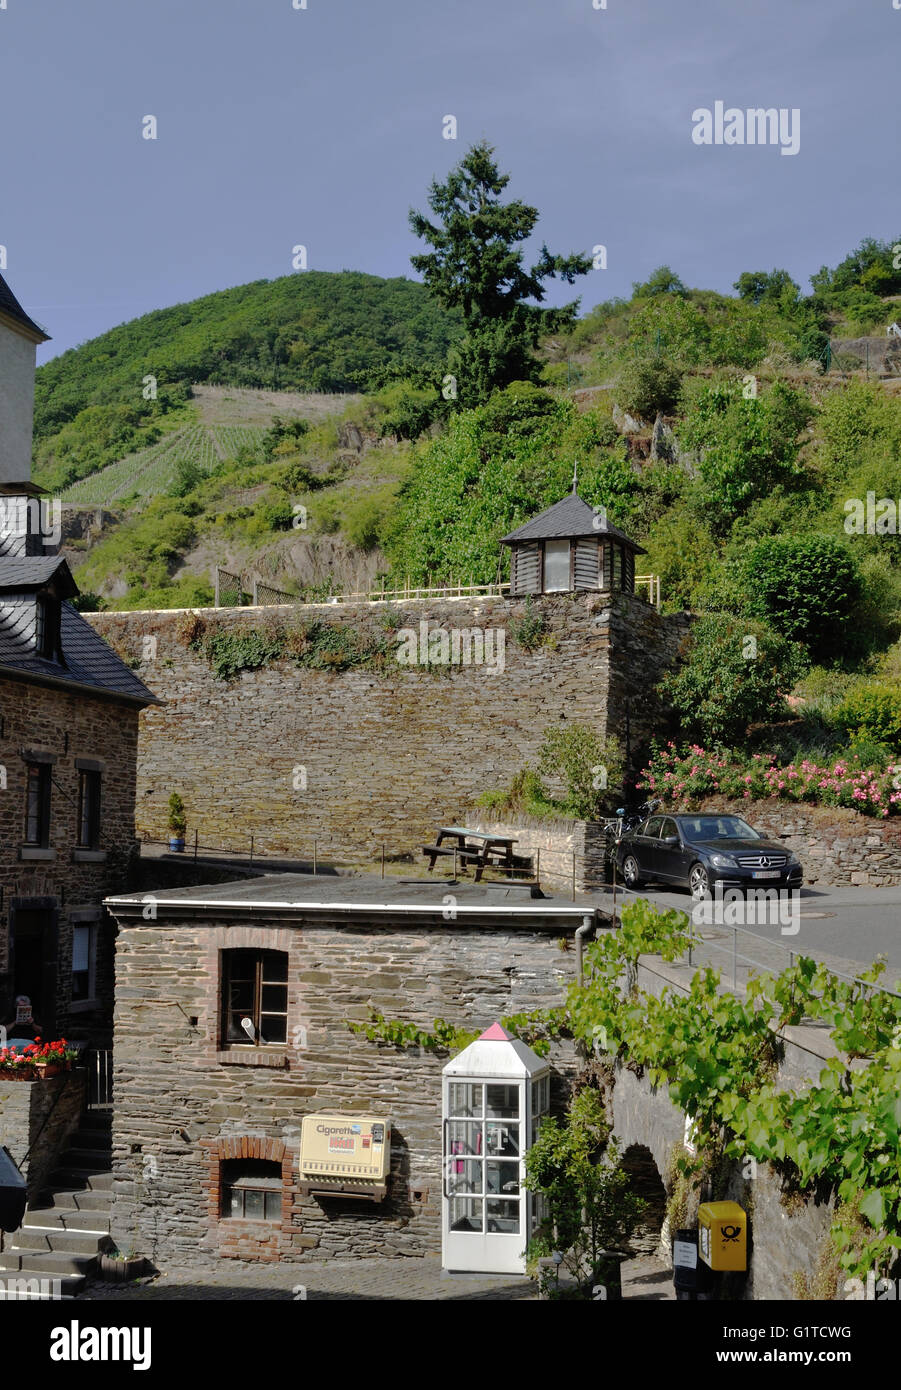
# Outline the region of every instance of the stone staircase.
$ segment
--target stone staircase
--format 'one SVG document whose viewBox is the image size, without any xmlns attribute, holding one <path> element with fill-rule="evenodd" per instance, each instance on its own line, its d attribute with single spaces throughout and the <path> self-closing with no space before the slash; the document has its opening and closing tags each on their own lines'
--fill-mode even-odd
<svg viewBox="0 0 901 1390">
<path fill-rule="evenodd" d="M 113 1245 L 109 1232 L 112 1197 L 111 1141 L 111 1110 L 87 1111 L 40 1198 L 27 1208 L 22 1227 L 7 1238 L 5 1248 L 0 1254 L 0 1277 L 4 1282 L 10 1279 L 28 1280 L 33 1289 L 33 1280 L 58 1280 L 62 1298 L 71 1298 L 82 1290 L 88 1276 L 96 1271 L 99 1254 Z M 21 1292 L 6 1297 L 43 1298 L 47 1294 L 26 1292 L 20 1283 Z"/>
</svg>

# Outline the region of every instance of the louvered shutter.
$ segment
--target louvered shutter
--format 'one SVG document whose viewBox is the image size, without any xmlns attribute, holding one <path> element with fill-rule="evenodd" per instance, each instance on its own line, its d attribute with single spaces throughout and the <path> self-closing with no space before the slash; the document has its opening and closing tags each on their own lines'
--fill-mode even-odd
<svg viewBox="0 0 901 1390">
<path fill-rule="evenodd" d="M 538 542 L 528 542 L 514 547 L 511 581 L 511 592 L 515 594 L 539 593 L 540 589 L 540 560 Z"/>
<path fill-rule="evenodd" d="M 578 590 L 597 590 L 599 586 L 599 566 L 598 542 L 592 538 L 584 538 L 576 541 L 575 546 L 574 575 L 574 587 Z"/>
</svg>

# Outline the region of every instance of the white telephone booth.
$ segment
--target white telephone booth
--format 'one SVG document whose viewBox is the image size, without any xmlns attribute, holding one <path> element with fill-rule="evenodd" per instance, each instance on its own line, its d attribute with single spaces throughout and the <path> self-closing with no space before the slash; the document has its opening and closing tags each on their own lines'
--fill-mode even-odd
<svg viewBox="0 0 901 1390">
<path fill-rule="evenodd" d="M 443 1266 L 447 1270 L 525 1273 L 525 1249 L 537 1221 L 536 1198 L 523 1187 L 523 1156 L 537 1136 L 539 1121 L 548 1108 L 550 1068 L 527 1046 L 496 1023 L 446 1065 L 443 1071 L 443 1162 L 442 1241 Z"/>
</svg>

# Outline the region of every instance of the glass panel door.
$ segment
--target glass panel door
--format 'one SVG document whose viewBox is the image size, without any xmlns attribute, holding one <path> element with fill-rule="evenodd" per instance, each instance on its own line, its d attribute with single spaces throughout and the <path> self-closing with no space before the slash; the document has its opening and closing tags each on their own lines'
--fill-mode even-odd
<svg viewBox="0 0 901 1390">
<path fill-rule="evenodd" d="M 521 1183 L 522 1127 L 525 1120 L 519 1083 L 455 1082 L 448 1082 L 444 1134 L 444 1266 L 450 1269 L 522 1272 L 527 1194 Z"/>
</svg>

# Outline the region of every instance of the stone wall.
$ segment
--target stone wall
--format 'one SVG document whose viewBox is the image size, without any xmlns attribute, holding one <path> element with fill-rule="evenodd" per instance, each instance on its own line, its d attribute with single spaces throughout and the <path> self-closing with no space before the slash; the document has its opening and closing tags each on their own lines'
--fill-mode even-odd
<svg viewBox="0 0 901 1390">
<path fill-rule="evenodd" d="M 701 804 L 701 810 L 724 810 L 742 816 L 765 836 L 781 840 L 796 854 L 804 869 L 804 882 L 809 885 L 856 885 L 876 887 L 901 884 L 901 816 L 882 820 L 847 809 L 782 803 L 769 799 L 761 801 L 707 801 Z"/>
<path fill-rule="evenodd" d="M 719 1297 L 790 1300 L 796 1298 L 795 1277 L 800 1274 L 811 1281 L 828 1236 L 833 1214 L 833 1200 L 811 1196 L 803 1201 L 785 1190 L 778 1172 L 769 1165 L 740 1160 L 721 1176 L 715 1189 L 708 1187 L 693 1196 L 679 1224 L 696 1225 L 698 1200 L 735 1200 L 748 1212 L 750 1236 L 749 1278 L 719 1287 Z M 613 1128 L 624 1148 L 636 1143 L 649 1149 L 668 1191 L 672 1190 L 670 1167 L 673 1153 L 685 1140 L 685 1116 L 670 1102 L 667 1087 L 653 1087 L 647 1078 L 617 1064 L 612 1095 Z M 837 1054 L 834 1046 L 821 1028 L 806 1026 L 784 1028 L 776 1084 L 793 1091 L 817 1081 L 828 1060 Z M 658 996 L 667 989 L 686 991 L 693 971 L 686 963 L 666 963 L 648 956 L 638 965 L 638 988 Z M 662 1235 L 662 1253 L 669 1258 L 671 1233 L 665 1225 Z"/>
<path fill-rule="evenodd" d="M 349 1032 L 346 1019 L 368 1020 L 370 1008 L 430 1028 L 436 1016 L 475 1029 L 509 1013 L 559 1003 L 574 973 L 575 951 L 561 952 L 558 939 L 571 936 L 579 919 L 533 918 L 528 926 L 419 925 L 401 917 L 343 925 L 270 918 L 259 908 L 250 926 L 222 920 L 181 920 L 161 902 L 156 924 L 118 911 L 113 1144 L 115 1187 L 113 1234 L 157 1261 L 216 1263 L 223 1258 L 301 1261 L 312 1251 L 316 1256 L 417 1255 L 440 1249 L 441 1167 L 441 1072 L 447 1056 L 370 1042 Z M 393 1124 L 389 1195 L 383 1203 L 303 1196 L 299 1193 L 298 1144 L 302 1116 L 317 1111 L 384 1116 Z M 287 951 L 289 959 L 288 1045 L 258 1055 L 220 1050 L 220 954 L 223 949 L 254 947 Z M 235 1155 L 283 1164 L 282 1217 L 278 1225 L 220 1219 L 218 1164 Z M 557 1105 L 574 1060 L 571 1045 L 560 1044 L 552 1055 Z"/>
<path fill-rule="evenodd" d="M 765 836 L 782 841 L 801 860 L 806 885 L 853 885 L 877 887 L 901 884 L 901 816 L 881 820 L 847 809 L 780 803 L 772 799 L 761 801 L 706 800 L 698 805 L 701 811 L 730 813 L 742 816 Z M 540 878 L 560 893 L 571 888 L 574 853 L 577 891 L 589 890 L 604 882 L 604 834 L 599 823 L 579 821 L 545 821 L 523 815 L 488 819 L 476 809 L 469 812 L 467 824 L 478 819 L 478 828 L 517 838 L 516 853 L 534 857 L 540 851 Z"/>
<path fill-rule="evenodd" d="M 28 1201 L 32 1203 L 39 1194 L 81 1120 L 85 1093 L 85 1074 L 77 1070 L 41 1080 L 19 1081 L 0 1078 L 0 1140 L 20 1167 L 26 1180 Z"/>
<path fill-rule="evenodd" d="M 606 838 L 600 823 L 574 820 L 545 821 L 529 816 L 509 816 L 502 819 L 487 819 L 476 809 L 468 814 L 466 823 L 480 830 L 516 839 L 515 853 L 520 856 L 529 856 L 542 884 L 557 894 L 571 891 L 574 873 L 576 892 L 588 891 L 605 882 Z"/>
<path fill-rule="evenodd" d="M 80 691 L 66 691 L 3 677 L 0 681 L 0 766 L 4 770 L 0 792 L 0 888 L 0 1023 L 9 1018 L 16 989 L 9 949 L 17 909 L 35 908 L 57 914 L 58 930 L 45 938 L 45 982 L 55 979 L 55 1020 L 45 1005 L 40 1023 L 59 1035 L 107 1041 L 113 996 L 113 950 L 111 925 L 100 921 L 103 897 L 126 887 L 136 851 L 133 815 L 138 728 L 138 709 Z M 23 850 L 27 771 L 23 750 L 53 754 L 49 851 Z M 71 1002 L 72 923 L 95 909 L 99 922 L 95 1000 Z M 78 851 L 79 756 L 103 762 L 100 853 Z"/>
<path fill-rule="evenodd" d="M 811 1278 L 832 1221 L 832 1201 L 790 1199 L 777 1172 L 769 1164 L 735 1163 L 716 1188 L 702 1192 L 703 1200 L 733 1200 L 743 1207 L 749 1216 L 749 1276 L 746 1281 L 732 1276 L 714 1289 L 714 1295 L 759 1300 L 792 1300 L 796 1298 L 795 1275 Z M 633 1143 L 649 1148 L 662 1179 L 671 1191 L 670 1168 L 673 1153 L 681 1151 L 684 1138 L 684 1116 L 670 1101 L 666 1088 L 653 1088 L 646 1076 L 640 1076 L 618 1065 L 612 1094 L 613 1128 L 624 1149 Z M 696 1226 L 699 1197 L 696 1192 L 679 1221 L 687 1227 Z M 672 1233 L 665 1228 L 661 1252 L 670 1258 Z"/>
<path fill-rule="evenodd" d="M 137 826 L 144 835 L 161 840 L 165 832 L 167 799 L 173 790 L 181 792 L 187 807 L 189 838 L 198 827 L 201 843 L 246 850 L 252 833 L 259 852 L 309 856 L 315 839 L 323 856 L 345 854 L 373 861 L 385 842 L 388 854 L 418 854 L 418 848 L 487 789 L 504 786 L 524 764 L 535 761 L 545 728 L 563 719 L 590 723 L 600 734 L 628 732 L 632 750 L 662 727 L 652 687 L 679 651 L 688 619 L 662 616 L 644 600 L 626 595 L 567 595 L 537 598 L 531 607 L 545 619 L 545 640 L 532 652 L 520 646 L 514 634 L 525 604 L 499 598 L 407 602 L 393 607 L 397 626 L 418 633 L 423 622 L 431 629 L 504 631 L 504 666 L 448 664 L 427 670 L 398 664 L 395 645 L 381 669 L 318 670 L 281 660 L 226 681 L 215 678 L 204 655 L 186 645 L 192 615 L 177 612 L 95 613 L 87 617 L 166 703 L 142 715 L 138 757 Z M 325 605 L 270 609 L 205 610 L 199 615 L 206 632 L 247 633 L 324 622 L 374 642 L 387 639 L 385 604 Z"/>
</svg>

